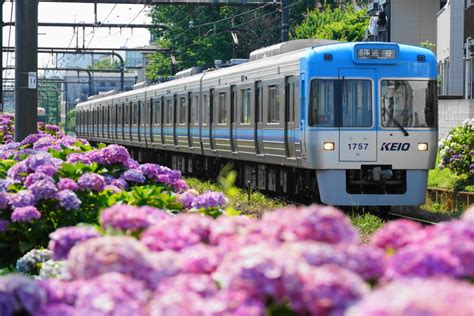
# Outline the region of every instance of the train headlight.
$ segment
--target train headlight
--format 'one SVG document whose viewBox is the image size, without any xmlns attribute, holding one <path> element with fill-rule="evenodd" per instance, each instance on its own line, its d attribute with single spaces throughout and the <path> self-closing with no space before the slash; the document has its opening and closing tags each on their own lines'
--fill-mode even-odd
<svg viewBox="0 0 474 316">
<path fill-rule="evenodd" d="M 418 151 L 427 151 L 428 149 L 428 143 L 418 143 L 417 147 Z"/>
<path fill-rule="evenodd" d="M 335 149 L 335 145 L 334 142 L 324 142 L 323 145 L 323 149 L 326 151 L 333 151 Z"/>
</svg>

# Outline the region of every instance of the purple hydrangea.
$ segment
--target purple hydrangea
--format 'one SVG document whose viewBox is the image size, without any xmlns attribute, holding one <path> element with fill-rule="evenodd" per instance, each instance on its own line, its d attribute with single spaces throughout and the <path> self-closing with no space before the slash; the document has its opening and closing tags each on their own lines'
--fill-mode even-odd
<svg viewBox="0 0 474 316">
<path fill-rule="evenodd" d="M 38 139 L 42 137 L 41 134 L 37 134 L 37 133 L 35 134 L 31 134 L 24 138 L 20 143 L 21 146 L 28 145 L 33 145 Z"/>
<path fill-rule="evenodd" d="M 35 154 L 28 157 L 25 161 L 27 165 L 30 170 L 34 171 L 41 166 L 45 165 L 49 165 L 52 164 L 52 158 L 51 154 L 46 152 L 42 152 L 42 153 Z"/>
<path fill-rule="evenodd" d="M 181 203 L 185 209 L 189 209 L 192 208 L 192 204 L 194 200 L 199 194 L 195 189 L 190 189 L 178 196 L 177 201 Z"/>
<path fill-rule="evenodd" d="M 58 303 L 60 304 L 50 304 L 44 305 L 33 315 L 38 316 L 72 316 L 77 315 L 75 310 L 74 307 L 70 306 L 71 305 L 64 304 Z"/>
<path fill-rule="evenodd" d="M 118 189 L 127 190 L 128 188 L 128 183 L 123 179 L 119 179 L 121 178 L 112 180 L 110 184 L 114 186 L 120 188 Z"/>
<path fill-rule="evenodd" d="M 26 160 L 19 162 L 14 165 L 7 171 L 7 175 L 8 179 L 13 180 L 24 180 L 25 178 L 28 174 L 30 170 L 27 164 Z"/>
<path fill-rule="evenodd" d="M 140 164 L 135 160 L 131 158 L 129 159 L 128 159 L 126 163 L 123 165 L 129 169 L 134 169 L 138 168 Z"/>
<path fill-rule="evenodd" d="M 184 273 L 179 275 L 165 279 L 164 281 L 159 284 L 154 294 L 156 296 L 166 295 L 166 293 L 171 292 L 192 292 L 197 294 L 202 297 L 209 297 L 213 296 L 217 294 L 219 290 L 214 280 L 209 275 L 201 274 L 190 274 Z"/>
<path fill-rule="evenodd" d="M 60 132 L 60 127 L 56 125 L 46 124 L 45 124 L 44 128 L 49 131 L 57 133 L 58 132 Z"/>
<path fill-rule="evenodd" d="M 144 183 L 146 179 L 142 172 L 138 169 L 129 169 L 123 173 L 121 177 L 125 180 L 129 182 L 142 183 Z"/>
<path fill-rule="evenodd" d="M 220 245 L 226 243 L 228 241 L 232 242 L 238 236 L 245 234 L 250 225 L 253 224 L 255 225 L 256 221 L 250 217 L 244 216 L 221 216 L 212 222 L 211 226 L 211 230 L 209 239 L 211 245 Z"/>
<path fill-rule="evenodd" d="M 41 280 L 37 283 L 46 294 L 48 304 L 66 304 L 72 306 L 74 306 L 77 299 L 79 289 L 83 286 L 86 281 L 81 280 L 77 280 L 69 281 L 51 278 Z"/>
<path fill-rule="evenodd" d="M 46 180 L 52 182 L 54 182 L 53 178 L 50 176 L 44 173 L 39 172 L 35 172 L 28 175 L 25 180 L 23 185 L 27 188 L 28 188 L 35 183 L 42 180 Z"/>
<path fill-rule="evenodd" d="M 99 164 L 104 164 L 105 162 L 105 158 L 102 151 L 100 150 L 93 150 L 91 151 L 85 153 L 85 154 L 89 159 L 91 162 Z"/>
<path fill-rule="evenodd" d="M 128 150 L 124 147 L 119 145 L 110 145 L 102 149 L 103 156 L 106 163 L 111 164 L 118 163 L 122 164 L 126 164 L 130 157 Z"/>
<path fill-rule="evenodd" d="M 86 173 L 79 178 L 77 184 L 78 182 L 79 189 L 84 191 L 88 190 L 95 191 L 99 192 L 103 190 L 105 185 L 105 181 L 103 177 L 101 175 L 93 173 Z"/>
<path fill-rule="evenodd" d="M 221 193 L 219 192 L 207 191 L 201 195 L 197 196 L 193 201 L 191 205 L 194 208 L 198 209 L 205 208 L 203 209 L 212 208 L 224 208 L 228 201 L 226 197 Z"/>
<path fill-rule="evenodd" d="M 69 190 L 60 190 L 56 195 L 56 197 L 59 201 L 60 206 L 64 208 L 66 210 L 78 210 L 81 204 L 81 201 L 73 191 Z"/>
<path fill-rule="evenodd" d="M 16 193 L 9 194 L 9 201 L 10 205 L 14 208 L 21 207 L 30 206 L 35 204 L 35 198 L 32 193 L 26 190 L 21 190 Z"/>
<path fill-rule="evenodd" d="M 86 165 L 91 165 L 92 163 L 90 159 L 83 153 L 72 153 L 67 156 L 66 162 L 71 163 L 82 163 Z"/>
<path fill-rule="evenodd" d="M 373 281 L 382 278 L 385 273 L 387 266 L 387 258 L 385 252 L 381 249 L 369 246 L 352 245 L 348 245 L 339 250 L 342 256 L 342 266 L 356 273 L 366 280 L 370 280 Z"/>
<path fill-rule="evenodd" d="M 445 248 L 431 247 L 424 245 L 415 244 L 406 247 L 400 250 L 391 257 L 386 272 L 385 277 L 389 279 L 396 279 L 404 277 L 420 277 L 447 276 L 456 277 L 461 273 L 461 269 L 459 259 L 454 256 Z"/>
<path fill-rule="evenodd" d="M 0 315 L 5 316 L 10 316 L 24 314 L 28 314 L 30 315 L 36 312 L 46 301 L 46 293 L 35 281 L 25 276 L 14 274 L 0 277 Z"/>
<path fill-rule="evenodd" d="M 9 204 L 9 194 L 5 192 L 1 192 L 0 190 L 0 210 L 8 208 Z"/>
<path fill-rule="evenodd" d="M 156 180 L 156 178 L 160 173 L 159 165 L 158 164 L 146 163 L 139 166 L 139 170 L 143 173 L 143 175 L 149 179 L 154 180 Z"/>
<path fill-rule="evenodd" d="M 49 235 L 50 241 L 48 247 L 53 253 L 53 259 L 56 260 L 66 259 L 71 248 L 75 246 L 77 243 L 85 241 L 89 239 L 96 238 L 101 236 L 99 232 L 95 229 L 91 227 L 83 226 L 76 226 L 72 227 L 66 227 L 60 228 L 55 231 Z"/>
<path fill-rule="evenodd" d="M 74 191 L 78 189 L 78 185 L 77 184 L 73 179 L 67 178 L 61 178 L 58 183 L 58 186 L 59 190 L 69 190 Z"/>
<path fill-rule="evenodd" d="M 37 172 L 47 174 L 47 175 L 52 177 L 53 176 L 57 173 L 58 169 L 55 165 L 51 164 L 47 164 L 49 165 L 43 165 L 37 168 L 36 171 Z"/>
<path fill-rule="evenodd" d="M 151 207 L 145 206 L 141 207 L 137 207 L 126 205 L 121 205 L 119 204 L 103 210 L 100 216 L 100 223 L 105 228 L 111 228 L 119 230 L 128 230 L 132 231 L 144 229 L 150 226 L 158 223 L 162 220 L 169 217 L 169 215 L 161 210 Z"/>
<path fill-rule="evenodd" d="M 214 272 L 220 263 L 223 256 L 219 252 L 219 250 L 215 247 L 203 244 L 197 244 L 197 245 L 190 247 L 181 250 L 179 259 L 180 265 L 185 273 L 205 274 L 210 274 Z"/>
<path fill-rule="evenodd" d="M 77 315 L 99 315 L 103 316 L 122 315 L 144 315 L 149 296 L 150 294 L 143 283 L 128 276 L 118 273 L 107 273 L 99 276 L 85 283 L 83 287 L 79 289 L 78 297 L 75 306 Z"/>
<path fill-rule="evenodd" d="M 305 312 L 311 315 L 342 315 L 347 308 L 357 302 L 369 292 L 369 287 L 359 276 L 350 271 L 335 265 L 329 265 L 307 268 L 301 265 L 295 264 L 294 266 L 295 270 L 286 274 L 283 282 L 293 309 L 298 312 L 303 313 Z"/>
<path fill-rule="evenodd" d="M 15 183 L 15 181 L 10 179 L 0 179 L 0 192 L 6 192 L 8 188 L 11 184 Z"/>
<path fill-rule="evenodd" d="M 19 207 L 15 208 L 11 215 L 11 220 L 14 222 L 30 222 L 37 219 L 41 218 L 41 214 L 37 209 L 36 207 L 32 206 L 26 206 L 24 207 Z"/>
<path fill-rule="evenodd" d="M 149 228 L 144 231 L 141 236 L 141 242 L 153 251 L 172 250 L 177 251 L 187 247 L 195 245 L 199 243 L 208 241 L 210 232 L 210 226 L 212 221 L 210 218 L 195 214 L 182 214 L 164 220 Z"/>
<path fill-rule="evenodd" d="M 96 238 L 85 241 L 73 247 L 68 256 L 68 262 L 71 275 L 76 278 L 81 279 L 90 279 L 106 273 L 117 272 L 134 278 L 146 282 L 149 287 L 155 287 L 157 280 L 156 281 L 155 264 L 150 256 L 148 249 L 135 239 L 131 237 L 120 236 L 106 237 L 100 238 Z"/>
<path fill-rule="evenodd" d="M 6 220 L 0 220 L 0 233 L 3 232 L 7 231 L 8 226 L 10 222 Z"/>
<path fill-rule="evenodd" d="M 56 139 L 55 137 L 49 136 L 43 136 L 34 143 L 33 148 L 34 150 L 43 151 L 47 151 L 50 149 L 61 150 L 60 145 L 57 144 Z"/>
<path fill-rule="evenodd" d="M 474 286 L 468 283 L 445 278 L 423 279 L 412 278 L 394 281 L 380 288 L 373 291 L 362 299 L 360 302 L 350 308 L 345 315 L 350 316 L 376 316 L 380 315 L 389 316 L 421 315 L 428 316 L 461 315 L 472 315 L 474 310 Z"/>
<path fill-rule="evenodd" d="M 385 225 L 374 234 L 371 239 L 370 244 L 376 247 L 386 250 L 393 251 L 397 251 L 410 243 L 410 239 L 414 233 L 421 231 L 423 229 L 421 225 L 415 222 L 408 220 L 402 219 L 392 221 Z"/>
<path fill-rule="evenodd" d="M 288 208 L 277 210 L 273 212 L 265 214 L 260 224 L 262 228 L 262 233 L 265 237 L 281 241 L 311 240 L 324 242 L 332 244 L 347 243 L 352 243 L 358 241 L 358 232 L 352 225 L 349 219 L 341 212 L 333 207 L 327 206 L 311 205 L 313 206 L 298 208 Z"/>
<path fill-rule="evenodd" d="M 29 190 L 33 195 L 34 196 L 36 201 L 38 201 L 42 199 L 46 199 L 55 198 L 56 194 L 58 191 L 57 187 L 56 187 L 55 183 L 49 180 L 38 180 L 40 181 L 35 182 L 29 186 Z"/>
</svg>

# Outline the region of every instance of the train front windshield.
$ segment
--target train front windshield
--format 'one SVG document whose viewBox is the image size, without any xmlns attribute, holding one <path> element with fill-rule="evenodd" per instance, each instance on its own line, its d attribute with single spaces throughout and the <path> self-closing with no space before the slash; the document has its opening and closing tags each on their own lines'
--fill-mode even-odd
<svg viewBox="0 0 474 316">
<path fill-rule="evenodd" d="M 382 80 L 380 94 L 381 118 L 381 126 L 385 128 L 398 127 L 421 128 L 429 128 L 437 126 L 437 106 L 436 85 L 436 81 L 418 80 Z"/>
</svg>

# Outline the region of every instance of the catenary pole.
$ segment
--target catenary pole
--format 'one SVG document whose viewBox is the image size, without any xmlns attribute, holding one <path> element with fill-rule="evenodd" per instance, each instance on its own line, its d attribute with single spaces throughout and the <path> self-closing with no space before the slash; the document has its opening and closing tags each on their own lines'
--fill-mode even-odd
<svg viewBox="0 0 474 316">
<path fill-rule="evenodd" d="M 284 42 L 288 41 L 289 37 L 289 4 L 288 0 L 281 0 L 280 3 L 281 3 L 282 17 L 282 24 L 281 37 L 281 41 Z"/>
<path fill-rule="evenodd" d="M 37 55 L 38 39 L 38 0 L 15 0 L 16 7 L 15 14 L 16 23 L 15 32 L 15 98 L 15 141 L 21 141 L 30 134 L 37 132 L 37 73 L 38 59 Z"/>
</svg>

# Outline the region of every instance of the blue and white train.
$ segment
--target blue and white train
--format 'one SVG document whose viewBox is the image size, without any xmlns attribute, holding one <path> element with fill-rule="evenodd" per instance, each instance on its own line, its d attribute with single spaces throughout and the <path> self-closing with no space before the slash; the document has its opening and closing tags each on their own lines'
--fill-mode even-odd
<svg viewBox="0 0 474 316">
<path fill-rule="evenodd" d="M 242 184 L 249 184 L 258 189 L 290 194 L 308 194 L 326 204 L 371 206 L 418 205 L 424 203 L 428 170 L 434 167 L 437 143 L 437 102 L 436 87 L 437 71 L 436 58 L 432 52 L 423 48 L 392 43 L 367 42 L 353 43 L 339 43 L 317 40 L 296 40 L 253 51 L 249 61 L 233 66 L 201 71 L 196 68 L 177 74 L 177 79 L 121 93 L 93 98 L 77 105 L 76 131 L 78 135 L 94 142 L 125 144 L 141 161 L 157 161 L 180 169 L 185 173 L 208 173 L 214 176 L 227 162 L 232 162 Z"/>
</svg>

